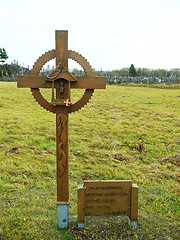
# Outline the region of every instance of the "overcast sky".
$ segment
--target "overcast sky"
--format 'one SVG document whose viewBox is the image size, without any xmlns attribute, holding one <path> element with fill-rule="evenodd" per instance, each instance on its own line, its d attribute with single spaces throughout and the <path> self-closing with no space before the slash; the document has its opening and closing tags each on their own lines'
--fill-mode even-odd
<svg viewBox="0 0 180 240">
<path fill-rule="evenodd" d="M 68 30 L 68 40 L 69 49 L 77 51 L 87 58 L 93 68 L 106 70 L 119 69 L 125 67 L 129 67 L 133 63 L 135 67 L 158 68 L 163 68 L 167 69 L 174 68 L 180 68 L 180 0 L 87 0 L 32 0 L 28 1 L 24 0 L 1 0 L 0 5 L 0 18 L 1 22 L 0 39 L 0 48 L 4 47 L 9 57 L 9 62 L 15 60 L 31 67 L 38 57 L 48 50 L 55 48 L 55 30 Z M 76 66 L 70 61 L 70 68 Z"/>
</svg>

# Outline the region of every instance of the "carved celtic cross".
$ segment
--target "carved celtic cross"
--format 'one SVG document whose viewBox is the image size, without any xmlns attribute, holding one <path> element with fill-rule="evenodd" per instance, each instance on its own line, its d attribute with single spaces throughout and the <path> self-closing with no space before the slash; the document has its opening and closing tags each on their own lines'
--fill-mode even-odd
<svg viewBox="0 0 180 240">
<path fill-rule="evenodd" d="M 56 33 L 56 49 L 54 49 L 44 53 L 35 63 L 32 68 L 30 75 L 22 76 L 18 76 L 17 86 L 20 88 L 31 88 L 32 95 L 41 106 L 47 110 L 56 114 L 56 138 L 57 160 L 57 204 L 58 224 L 59 228 L 67 227 L 69 220 L 68 205 L 69 207 L 69 188 L 68 155 L 68 114 L 76 111 L 84 106 L 90 99 L 95 89 L 104 89 L 106 86 L 106 79 L 103 77 L 95 77 L 92 69 L 88 61 L 83 56 L 76 52 L 68 49 L 68 31 L 58 31 Z M 85 72 L 86 77 L 77 77 L 68 71 L 68 58 L 73 60 L 80 64 Z M 55 57 L 56 59 L 56 68 L 51 73 L 46 76 L 40 76 L 39 74 L 44 64 Z M 75 103 L 71 103 L 70 96 L 70 90 L 73 88 L 85 89 L 84 95 Z M 48 102 L 41 94 L 39 88 L 52 88 L 52 97 L 51 102 Z"/>
</svg>

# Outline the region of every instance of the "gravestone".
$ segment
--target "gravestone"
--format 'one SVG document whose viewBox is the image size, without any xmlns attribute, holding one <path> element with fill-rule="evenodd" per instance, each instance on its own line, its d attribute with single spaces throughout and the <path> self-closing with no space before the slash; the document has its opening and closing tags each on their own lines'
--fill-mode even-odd
<svg viewBox="0 0 180 240">
<path fill-rule="evenodd" d="M 57 30 L 55 33 L 56 43 L 56 48 L 44 53 L 43 55 L 39 57 L 32 68 L 30 76 L 18 76 L 17 86 L 20 88 L 31 88 L 32 94 L 38 103 L 45 109 L 55 114 L 56 114 L 56 135 L 57 169 L 57 222 L 59 228 L 63 228 L 68 227 L 69 223 L 69 187 L 68 152 L 68 117 L 69 113 L 75 112 L 84 106 L 90 99 L 95 89 L 102 89 L 106 87 L 106 79 L 103 77 L 94 77 L 94 74 L 90 64 L 82 55 L 74 51 L 68 49 L 68 31 L 61 31 Z M 68 71 L 68 59 L 72 59 L 81 65 L 84 71 L 86 76 L 75 76 Z M 54 58 L 56 59 L 56 68 L 51 73 L 46 76 L 40 76 L 39 74 L 44 64 Z M 71 103 L 70 95 L 70 91 L 72 88 L 85 89 L 84 95 L 75 103 Z M 51 88 L 52 92 L 52 98 L 49 103 L 41 94 L 39 88 Z"/>
<path fill-rule="evenodd" d="M 137 226 L 138 210 L 138 189 L 137 185 L 133 184 L 131 180 L 115 180 L 117 181 L 111 180 L 113 181 L 84 181 L 84 185 L 78 188 L 78 226 L 83 229 L 85 216 L 127 216 L 130 218 L 132 226 Z"/>
</svg>

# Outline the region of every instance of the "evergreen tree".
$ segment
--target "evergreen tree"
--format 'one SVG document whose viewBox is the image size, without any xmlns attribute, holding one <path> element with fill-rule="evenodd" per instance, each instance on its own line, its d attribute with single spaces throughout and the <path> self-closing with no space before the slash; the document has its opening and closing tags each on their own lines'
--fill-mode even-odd
<svg viewBox="0 0 180 240">
<path fill-rule="evenodd" d="M 133 64 L 131 64 L 131 67 L 129 69 L 129 75 L 132 77 L 136 77 L 137 75 L 136 69 L 135 68 Z"/>
<path fill-rule="evenodd" d="M 0 48 L 0 62 L 3 63 L 8 59 L 8 57 L 6 52 L 4 48 Z"/>
</svg>

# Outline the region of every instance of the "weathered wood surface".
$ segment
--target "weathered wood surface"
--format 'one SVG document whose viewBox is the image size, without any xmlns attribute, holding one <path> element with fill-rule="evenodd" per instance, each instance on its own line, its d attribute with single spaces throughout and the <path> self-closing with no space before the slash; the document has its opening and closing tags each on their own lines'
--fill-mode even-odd
<svg viewBox="0 0 180 240">
<path fill-rule="evenodd" d="M 138 190 L 137 186 L 132 185 L 132 180 L 123 181 L 120 180 L 116 181 L 84 181 L 84 193 L 83 197 L 79 191 L 82 191 L 82 186 L 78 191 L 78 196 L 81 199 L 78 199 L 78 211 L 81 210 L 78 213 L 78 219 L 81 224 L 84 220 L 83 216 L 120 216 L 125 215 L 130 217 L 132 221 L 137 221 L 137 205 L 138 199 L 137 190 Z M 81 203 L 83 207 L 79 206 Z M 84 203 L 82 202 L 84 198 Z M 84 208 L 84 211 L 81 209 Z"/>
<path fill-rule="evenodd" d="M 132 184 L 131 201 L 131 212 L 130 217 L 131 221 L 137 221 L 138 217 L 138 186 L 136 184 Z"/>
<path fill-rule="evenodd" d="M 64 31 L 56 30 L 56 66 L 60 63 L 64 65 L 67 70 L 68 68 L 68 31 Z"/>
<path fill-rule="evenodd" d="M 68 112 L 66 107 L 64 106 L 59 106 L 58 110 L 56 114 L 56 135 L 57 163 L 57 202 L 68 202 L 69 200 L 69 180 L 68 161 Z"/>
<path fill-rule="evenodd" d="M 56 111 L 56 135 L 57 167 L 57 202 L 69 202 L 69 183 L 68 150 L 68 111 L 66 106 L 57 106 Z M 56 66 L 60 63 L 62 63 L 67 69 L 68 67 L 68 32 L 66 31 L 56 31 Z M 56 88 L 56 98 L 60 98 L 60 92 L 59 88 Z"/>
<path fill-rule="evenodd" d="M 132 183 L 132 181 L 125 181 L 121 182 L 111 181 L 113 182 L 106 181 L 103 181 L 99 182 L 84 182 L 85 192 L 85 215 L 90 216 L 102 216 L 123 215 L 130 215 L 130 191 Z"/>
<path fill-rule="evenodd" d="M 85 190 L 83 186 L 79 186 L 78 189 L 78 223 L 82 223 L 84 222 L 85 212 L 85 198 L 84 200 L 85 196 Z"/>
</svg>

